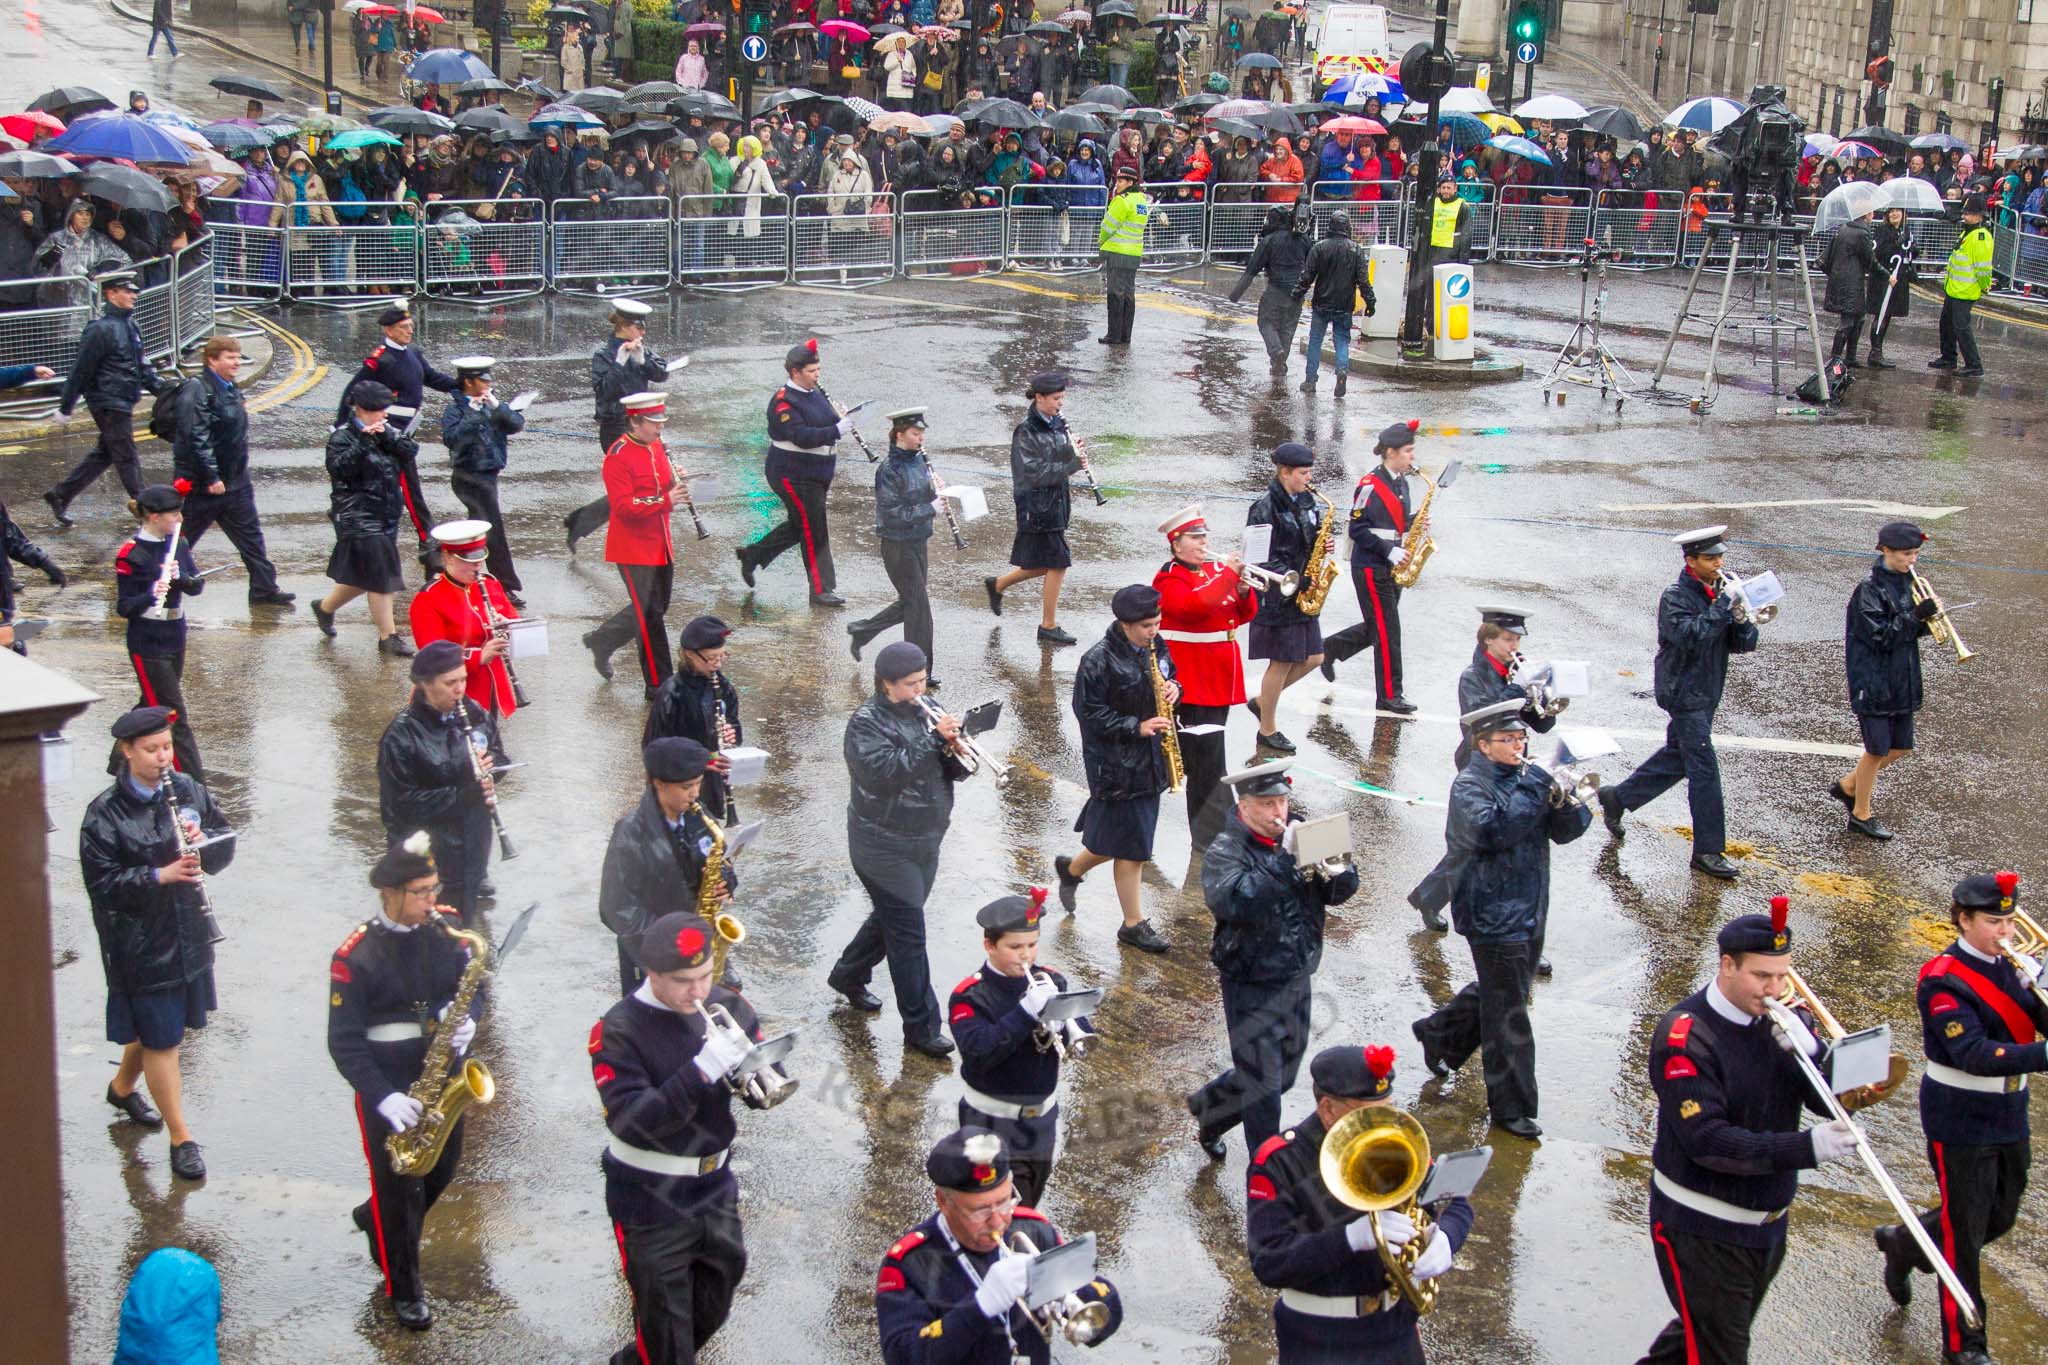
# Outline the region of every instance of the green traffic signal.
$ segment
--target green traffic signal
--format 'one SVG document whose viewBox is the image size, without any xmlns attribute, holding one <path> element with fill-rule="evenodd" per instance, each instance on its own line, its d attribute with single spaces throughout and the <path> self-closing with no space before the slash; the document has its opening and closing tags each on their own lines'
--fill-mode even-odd
<svg viewBox="0 0 2048 1365">
<path fill-rule="evenodd" d="M 1541 37 L 1542 25 L 1540 17 L 1534 10 L 1525 8 L 1518 12 L 1513 25 L 1513 31 L 1517 41 L 1536 41 Z"/>
</svg>

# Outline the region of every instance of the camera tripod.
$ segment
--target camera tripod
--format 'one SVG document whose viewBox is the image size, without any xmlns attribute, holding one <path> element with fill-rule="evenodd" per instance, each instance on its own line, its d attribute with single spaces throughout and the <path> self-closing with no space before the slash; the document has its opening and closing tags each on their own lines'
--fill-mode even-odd
<svg viewBox="0 0 2048 1365">
<path fill-rule="evenodd" d="M 1568 383 L 1597 387 L 1602 404 L 1612 391 L 1617 416 L 1637 383 L 1602 338 L 1602 315 L 1607 295 L 1606 261 L 1612 247 L 1602 248 L 1591 235 L 1585 237 L 1580 261 L 1581 291 L 1578 322 L 1572 334 L 1560 351 L 1542 385 L 1546 402 L 1555 389 L 1562 400 L 1561 385 Z M 1597 275 L 1597 289 L 1592 283 Z"/>
<path fill-rule="evenodd" d="M 1782 393 L 1780 338 L 1794 339 L 1803 329 L 1811 339 L 1823 408 L 1831 400 L 1810 277 L 1806 268 L 1806 247 L 1811 231 L 1807 225 L 1753 218 L 1747 222 L 1712 216 L 1702 223 L 1706 240 L 1692 270 L 1682 302 L 1648 390 L 1649 396 L 1685 403 L 1696 415 L 1710 411 L 1718 395 L 1720 376 L 1717 368 L 1724 333 L 1732 327 L 1749 329 L 1753 342 L 1769 342 L 1772 394 Z M 1710 323 L 1707 363 L 1697 395 L 1689 396 L 1662 388 L 1673 350 L 1688 321 L 1696 318 Z M 1711 316 L 1692 312 L 1702 277 L 1719 246 L 1725 242 L 1727 251 L 1717 309 Z M 1792 251 L 1804 313 L 1787 318 L 1780 314 L 1781 251 Z M 1751 275 L 1753 312 L 1738 313 L 1730 304 L 1738 267 Z M 1761 264 L 1743 264 L 1744 245 L 1760 239 L 1765 251 Z"/>
</svg>

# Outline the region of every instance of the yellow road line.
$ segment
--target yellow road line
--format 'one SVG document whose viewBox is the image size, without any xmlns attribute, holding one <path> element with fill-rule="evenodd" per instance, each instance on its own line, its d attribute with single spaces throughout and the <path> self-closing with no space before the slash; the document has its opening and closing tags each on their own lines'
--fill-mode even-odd
<svg viewBox="0 0 2048 1365">
<path fill-rule="evenodd" d="M 1999 301 L 1995 297 L 1979 301 L 1976 315 L 1990 318 L 2005 324 L 2048 333 L 2048 322 L 2039 321 L 2006 311 L 1997 306 Z M 1917 284 L 1911 287 L 1913 294 L 1939 307 L 1943 302 L 1945 296 L 1925 286 Z M 1985 307 L 1987 302 L 1994 306 Z"/>
<path fill-rule="evenodd" d="M 1158 295 L 1141 292 L 1136 299 L 1139 307 L 1209 320 L 1242 325 L 1255 325 L 1255 318 L 1232 314 L 1225 314 L 1168 300 Z M 980 275 L 973 282 L 1041 296 L 1072 301 L 1092 301 L 1095 296 L 1028 283 L 1022 280 Z"/>
</svg>

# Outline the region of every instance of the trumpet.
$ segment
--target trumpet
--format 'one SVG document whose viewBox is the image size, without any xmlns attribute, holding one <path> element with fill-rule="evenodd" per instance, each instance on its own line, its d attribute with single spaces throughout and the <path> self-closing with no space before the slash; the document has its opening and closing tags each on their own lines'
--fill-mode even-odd
<svg viewBox="0 0 2048 1365">
<path fill-rule="evenodd" d="M 1074 1345 L 1088 1345 L 1109 1324 L 1109 1305 L 1099 1300 L 1084 1302 L 1074 1293 L 1034 1309 L 1025 1310 L 1045 1341 L 1050 1344 L 1057 1335 Z M 1021 1232 L 1014 1232 L 998 1247 L 1004 1255 L 1037 1256 L 1038 1251 Z"/>
<path fill-rule="evenodd" d="M 1091 1048 L 1097 1036 L 1085 1027 L 1079 1019 L 1067 1019 L 1050 1026 L 1041 1024 L 1033 1035 L 1038 1051 L 1053 1051 L 1062 1063 L 1081 1059 Z M 1033 970 L 1029 975 L 1033 984 L 1051 984 L 1050 977 L 1045 973 Z"/>
<path fill-rule="evenodd" d="M 2040 980 L 2042 958 L 2048 954 L 2048 932 L 2025 910 L 2016 908 L 2014 913 L 2015 925 L 2014 933 L 2001 947 L 2002 954 L 2028 984 L 2043 1005 L 2048 1005 L 2048 989 Z"/>
<path fill-rule="evenodd" d="M 1283 597 L 1293 597 L 1300 587 L 1301 577 L 1300 572 L 1290 569 L 1284 574 L 1277 574 L 1259 565 L 1245 562 L 1238 569 L 1238 574 L 1262 591 L 1276 591 Z M 1205 562 L 1221 564 L 1226 562 L 1225 558 L 1209 554 Z"/>
<path fill-rule="evenodd" d="M 1719 575 L 1718 587 L 1730 595 L 1731 603 L 1731 613 L 1738 622 L 1760 626 L 1770 623 L 1779 612 L 1776 603 L 1753 609 L 1750 605 L 1743 580 L 1731 572 L 1724 569 Z"/>
<path fill-rule="evenodd" d="M 1596 800 L 1601 787 L 1601 777 L 1595 772 L 1580 773 L 1574 765 L 1566 764 L 1548 772 L 1553 782 L 1551 801 L 1553 805 L 1562 806 L 1569 804 L 1589 806 Z"/>
<path fill-rule="evenodd" d="M 952 742 L 953 750 L 966 766 L 970 775 L 978 773 L 984 765 L 994 773 L 994 784 L 999 788 L 1007 787 L 1012 777 L 1011 767 L 998 760 L 962 730 Z M 929 731 L 937 733 L 939 721 L 947 714 L 926 696 L 921 694 L 915 700 L 927 718 Z"/>
<path fill-rule="evenodd" d="M 1518 649 L 1509 656 L 1509 680 L 1524 690 L 1530 698 L 1529 705 L 1542 718 L 1552 718 L 1562 713 L 1570 705 L 1570 698 L 1555 694 L 1548 680 L 1528 680 L 1529 662 Z"/>
<path fill-rule="evenodd" d="M 1930 636 L 1937 644 L 1952 647 L 1958 664 L 1965 663 L 1976 654 L 1965 645 L 1950 616 L 1948 609 L 1926 578 L 1915 568 L 1909 570 L 1911 579 L 1911 598 L 1917 604 L 1924 601 L 1932 601 L 1937 609 L 1928 622 Z"/>
<path fill-rule="evenodd" d="M 724 1077 L 726 1085 L 753 1107 L 764 1109 L 775 1107 L 795 1093 L 799 1084 L 771 1064 L 746 1073 L 737 1066 Z M 706 1019 L 707 1036 L 713 1031 L 725 1036 L 735 1036 L 750 1050 L 754 1044 L 723 1005 L 706 1002 L 703 1008 Z"/>
</svg>

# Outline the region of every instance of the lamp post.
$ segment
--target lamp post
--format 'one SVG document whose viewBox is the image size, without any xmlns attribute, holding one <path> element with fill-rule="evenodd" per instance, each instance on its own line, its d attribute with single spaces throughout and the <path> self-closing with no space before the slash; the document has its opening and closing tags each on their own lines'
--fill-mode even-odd
<svg viewBox="0 0 2048 1365">
<path fill-rule="evenodd" d="M 1435 0 L 1433 41 L 1428 55 L 1430 71 L 1427 123 L 1428 141 L 1423 144 L 1418 160 L 1418 210 L 1413 216 L 1409 258 L 1411 265 L 1421 259 L 1423 246 L 1430 230 L 1431 214 L 1419 210 L 1426 206 L 1427 197 L 1433 195 L 1441 164 L 1442 150 L 1438 143 L 1442 96 L 1449 83 L 1450 60 L 1447 51 L 1449 8 L 1448 0 Z M 1407 282 L 1406 306 L 1400 336 L 1404 349 L 1422 346 L 1427 304 L 1427 288 L 1411 277 Z"/>
</svg>

